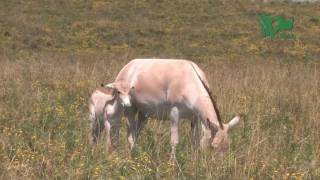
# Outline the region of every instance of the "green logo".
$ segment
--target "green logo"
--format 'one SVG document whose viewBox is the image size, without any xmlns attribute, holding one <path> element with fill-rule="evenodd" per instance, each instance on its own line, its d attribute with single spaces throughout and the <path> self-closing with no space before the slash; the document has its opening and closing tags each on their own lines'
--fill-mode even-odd
<svg viewBox="0 0 320 180">
<path fill-rule="evenodd" d="M 292 17 L 287 20 L 286 19 L 284 16 L 280 16 L 272 17 L 271 15 L 264 12 L 262 12 L 258 14 L 259 16 L 259 22 L 261 29 L 261 30 L 263 37 L 268 37 L 272 39 L 275 39 L 276 35 L 280 32 L 279 37 L 282 39 L 293 39 L 295 38 L 293 34 L 290 31 L 292 30 L 294 23 L 294 17 Z"/>
</svg>

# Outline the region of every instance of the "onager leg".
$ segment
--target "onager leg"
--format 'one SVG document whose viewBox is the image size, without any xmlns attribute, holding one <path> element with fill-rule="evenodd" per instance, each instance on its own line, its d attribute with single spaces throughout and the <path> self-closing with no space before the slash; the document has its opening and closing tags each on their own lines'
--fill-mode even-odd
<svg viewBox="0 0 320 180">
<path fill-rule="evenodd" d="M 138 112 L 138 117 L 136 126 L 136 130 L 135 141 L 139 135 L 141 131 L 144 127 L 145 126 L 147 117 L 145 116 L 146 115 L 140 112 Z"/>
<path fill-rule="evenodd" d="M 199 145 L 199 136 L 200 138 L 199 129 L 199 125 L 197 117 L 194 117 L 191 121 L 191 125 L 192 141 L 192 145 L 194 150 L 198 149 Z"/>
<path fill-rule="evenodd" d="M 171 154 L 170 159 L 171 161 L 175 161 L 176 159 L 176 145 L 177 145 L 179 140 L 178 133 L 178 127 L 179 115 L 179 111 L 177 107 L 173 107 L 170 112 L 171 130 Z"/>
<path fill-rule="evenodd" d="M 209 147 L 212 133 L 210 128 L 208 126 L 207 122 L 205 122 L 201 121 L 201 135 L 200 146 L 201 150 L 207 149 Z"/>
</svg>

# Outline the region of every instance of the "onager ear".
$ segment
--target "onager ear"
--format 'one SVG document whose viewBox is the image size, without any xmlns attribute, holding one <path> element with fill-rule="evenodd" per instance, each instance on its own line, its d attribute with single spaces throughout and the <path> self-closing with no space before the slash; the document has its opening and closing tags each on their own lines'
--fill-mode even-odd
<svg viewBox="0 0 320 180">
<path fill-rule="evenodd" d="M 235 125 L 239 123 L 240 119 L 240 117 L 238 116 L 234 117 L 228 124 L 228 128 L 229 130 L 233 128 Z"/>
</svg>

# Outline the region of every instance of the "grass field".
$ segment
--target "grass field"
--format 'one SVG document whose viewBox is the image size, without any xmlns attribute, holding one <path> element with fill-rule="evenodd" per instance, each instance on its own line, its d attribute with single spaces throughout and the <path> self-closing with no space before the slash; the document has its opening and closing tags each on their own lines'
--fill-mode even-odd
<svg viewBox="0 0 320 180">
<path fill-rule="evenodd" d="M 253 3 L 249 1 L 231 1 L 188 0 L 184 1 L 154 0 L 119 1 L 81 0 L 28 0 L 0 0 L 0 179 L 320 179 L 320 173 L 320 3 Z M 142 133 L 134 150 L 130 152 L 126 137 L 125 119 L 122 120 L 121 138 L 118 153 L 108 154 L 102 140 L 95 152 L 91 150 L 88 144 L 89 125 L 87 100 L 91 92 L 102 83 L 112 82 L 123 65 L 133 58 L 183 58 L 195 61 L 206 73 L 224 122 L 228 121 L 236 114 L 241 114 L 241 123 L 230 133 L 231 145 L 230 151 L 221 156 L 212 149 L 201 153 L 192 150 L 190 136 L 190 121 L 181 121 L 179 132 L 180 142 L 177 148 L 177 164 L 169 163 L 170 145 L 169 122 L 150 119 Z M 276 15 L 295 16 L 295 24 L 292 32 L 295 36 L 295 40 L 266 39 L 261 36 L 257 14 L 260 10 Z"/>
</svg>

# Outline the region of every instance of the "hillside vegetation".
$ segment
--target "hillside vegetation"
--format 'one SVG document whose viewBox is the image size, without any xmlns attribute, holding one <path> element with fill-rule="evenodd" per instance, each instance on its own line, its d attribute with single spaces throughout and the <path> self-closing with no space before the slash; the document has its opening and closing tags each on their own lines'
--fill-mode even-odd
<svg viewBox="0 0 320 180">
<path fill-rule="evenodd" d="M 294 3 L 274 2 L 262 4 L 249 1 L 231 1 L 188 0 L 184 1 L 154 0 L 119 1 L 81 0 L 28 0 L 0 0 L 0 179 L 320 179 L 320 173 L 320 47 L 320 3 Z M 96 150 L 92 151 L 88 144 L 89 125 L 87 99 L 94 89 L 102 83 L 112 82 L 119 71 L 132 58 L 176 58 L 193 60 L 205 71 L 224 122 L 228 121 L 237 114 L 241 115 L 241 122 L 230 134 L 231 144 L 230 151 L 221 156 L 213 149 L 202 152 L 192 150 L 191 141 L 190 121 L 181 121 L 179 128 L 180 142 L 177 148 L 177 164 L 169 163 L 170 147 L 169 122 L 150 119 L 138 140 L 136 147 L 130 152 L 126 137 L 126 121 L 122 119 L 121 139 L 118 153 L 107 153 L 103 139 Z M 292 33 L 296 39 L 287 40 L 262 38 L 257 13 L 262 11 L 278 16 L 295 17 Z"/>
</svg>

